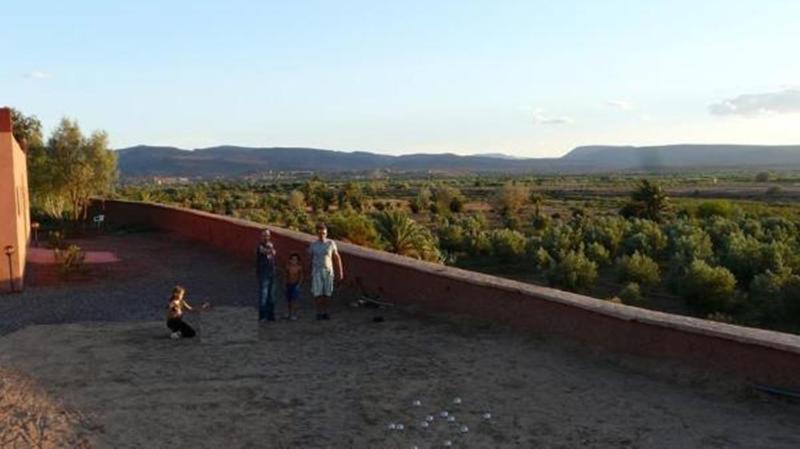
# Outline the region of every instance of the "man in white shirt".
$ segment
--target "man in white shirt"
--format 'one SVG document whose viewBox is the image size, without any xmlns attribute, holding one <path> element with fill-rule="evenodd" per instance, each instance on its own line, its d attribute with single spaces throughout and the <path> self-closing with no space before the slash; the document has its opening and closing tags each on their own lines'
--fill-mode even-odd
<svg viewBox="0 0 800 449">
<path fill-rule="evenodd" d="M 339 281 L 344 278 L 343 264 L 335 242 L 327 238 L 327 226 L 323 223 L 319 223 L 316 227 L 318 239 L 311 243 L 308 250 L 312 257 L 312 279 L 311 288 L 314 299 L 317 312 L 317 320 L 327 320 L 331 318 L 328 311 L 330 301 L 333 291 L 335 274 L 334 267 L 335 260 Z"/>
</svg>

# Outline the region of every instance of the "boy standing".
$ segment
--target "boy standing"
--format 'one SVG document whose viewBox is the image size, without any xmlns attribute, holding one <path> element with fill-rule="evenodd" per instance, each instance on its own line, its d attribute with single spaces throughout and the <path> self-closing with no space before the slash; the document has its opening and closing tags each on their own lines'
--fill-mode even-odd
<svg viewBox="0 0 800 449">
<path fill-rule="evenodd" d="M 317 312 L 316 320 L 326 320 L 330 319 L 328 309 L 333 290 L 335 273 L 333 261 L 336 260 L 338 275 L 338 279 L 342 280 L 344 276 L 342 261 L 336 245 L 334 241 L 327 238 L 327 226 L 323 223 L 319 223 L 316 227 L 318 239 L 311 243 L 308 250 L 312 257 L 312 283 L 311 288 L 314 299 Z"/>
<path fill-rule="evenodd" d="M 288 313 L 286 318 L 293 321 L 297 321 L 297 317 L 294 311 L 295 309 L 295 301 L 299 298 L 300 290 L 300 286 L 303 280 L 303 268 L 301 264 L 300 256 L 296 253 L 292 253 L 286 266 L 286 272 L 285 276 L 286 282 L 286 297 Z"/>
</svg>

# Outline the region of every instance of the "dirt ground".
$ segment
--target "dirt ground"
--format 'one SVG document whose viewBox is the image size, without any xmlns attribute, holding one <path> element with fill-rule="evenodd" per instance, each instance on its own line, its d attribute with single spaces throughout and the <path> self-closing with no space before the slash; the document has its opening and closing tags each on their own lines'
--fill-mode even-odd
<svg viewBox="0 0 800 449">
<path fill-rule="evenodd" d="M 506 448 L 800 448 L 800 404 L 756 394 L 740 385 L 663 363 L 607 354 L 550 338 L 540 338 L 481 323 L 423 316 L 414 310 L 349 308 L 342 296 L 330 322 L 316 322 L 306 300 L 300 321 L 257 325 L 255 308 L 246 304 L 251 271 L 208 250 L 159 236 L 139 236 L 128 250 L 112 238 L 95 242 L 97 247 L 112 245 L 122 261 L 156 252 L 171 269 L 163 271 L 130 270 L 137 278 L 127 281 L 115 275 L 113 295 L 104 280 L 61 289 L 32 287 L 22 296 L 10 298 L 2 313 L 15 315 L 0 340 L 0 448 L 296 448 L 443 448 Z M 159 295 L 172 277 L 184 278 L 190 289 L 216 299 L 212 310 L 186 318 L 200 331 L 195 340 L 171 340 L 162 320 L 163 300 Z M 33 316 L 31 309 L 57 311 L 60 318 Z M 118 313 L 126 301 L 136 304 L 127 315 Z M 76 303 L 54 310 L 54 303 Z"/>
<path fill-rule="evenodd" d="M 72 420 L 72 434 L 85 439 L 89 448 L 444 448 L 448 439 L 457 448 L 800 448 L 800 406 L 745 394 L 741 391 L 680 382 L 575 350 L 502 330 L 419 319 L 398 311 L 339 310 L 331 322 L 299 321 L 257 326 L 252 308 L 222 307 L 191 318 L 201 334 L 196 340 L 170 341 L 161 322 L 64 324 L 31 326 L 0 339 L 0 366 L 13 368 L 82 419 Z M 441 416 L 443 410 L 456 419 L 453 423 Z M 403 424 L 404 430 L 390 430 L 390 424 Z M 429 415 L 435 417 L 426 429 L 422 424 Z M 387 321 L 373 323 L 376 312 Z"/>
</svg>

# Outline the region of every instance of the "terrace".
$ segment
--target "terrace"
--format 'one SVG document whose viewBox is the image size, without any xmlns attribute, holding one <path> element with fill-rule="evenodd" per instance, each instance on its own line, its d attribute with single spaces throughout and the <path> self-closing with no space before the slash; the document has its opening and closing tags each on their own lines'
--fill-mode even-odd
<svg viewBox="0 0 800 449">
<path fill-rule="evenodd" d="M 252 266 L 244 261 L 172 233 L 145 232 L 104 236 L 80 242 L 85 249 L 98 255 L 87 276 L 68 283 L 54 283 L 44 259 L 30 265 L 31 282 L 23 294 L 3 296 L 0 306 L 0 375 L 0 447 L 31 447 L 7 442 L 15 435 L 43 438 L 40 447 L 196 447 L 413 448 L 444 447 L 446 440 L 461 448 L 564 447 L 686 447 L 796 448 L 800 443 L 800 417 L 794 404 L 756 394 L 736 381 L 670 362 L 601 351 L 560 338 L 533 334 L 478 320 L 424 313 L 414 305 L 375 309 L 347 307 L 355 291 L 341 290 L 332 322 L 314 322 L 308 309 L 300 321 L 258 326 L 255 320 Z M 195 341 L 170 341 L 162 319 L 167 294 L 175 282 L 188 286 L 190 302 L 213 301 L 212 311 L 188 317 L 201 333 Z M 454 423 L 439 415 L 443 410 L 456 417 Z M 427 428 L 421 424 L 429 414 L 435 418 Z M 25 412 L 11 415 L 8 404 Z M 403 424 L 404 430 L 389 430 L 391 424 Z"/>
</svg>

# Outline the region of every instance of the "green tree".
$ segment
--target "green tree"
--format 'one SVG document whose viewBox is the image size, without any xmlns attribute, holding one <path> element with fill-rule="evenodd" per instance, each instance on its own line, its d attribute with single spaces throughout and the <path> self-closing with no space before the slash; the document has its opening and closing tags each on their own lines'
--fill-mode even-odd
<svg viewBox="0 0 800 449">
<path fill-rule="evenodd" d="M 404 211 L 397 209 L 390 209 L 377 214 L 375 221 L 377 231 L 384 242 L 387 250 L 394 253 L 425 260 L 437 261 L 441 258 L 434 238 L 427 229 L 421 226 L 408 216 Z"/>
<path fill-rule="evenodd" d="M 660 273 L 658 264 L 653 260 L 645 255 L 637 252 L 630 256 L 624 254 L 617 262 L 618 277 L 620 282 L 633 282 L 642 285 L 652 287 L 660 282 Z"/>
<path fill-rule="evenodd" d="M 515 217 L 530 199 L 530 191 L 528 187 L 520 183 L 513 181 L 507 181 L 498 192 L 494 200 L 494 208 L 502 215 L 506 217 Z"/>
<path fill-rule="evenodd" d="M 340 211 L 330 216 L 326 221 L 332 238 L 345 240 L 358 245 L 371 247 L 375 248 L 379 248 L 379 237 L 374 222 L 366 216 L 354 211 L 351 210 L 347 211 Z"/>
<path fill-rule="evenodd" d="M 600 242 L 594 242 L 586 246 L 586 254 L 591 260 L 595 262 L 600 266 L 604 266 L 610 263 L 611 257 L 610 253 Z"/>
<path fill-rule="evenodd" d="M 39 119 L 34 115 L 27 116 L 21 112 L 12 108 L 11 113 L 13 135 L 16 141 L 26 148 L 43 147 L 43 142 L 42 125 Z"/>
<path fill-rule="evenodd" d="M 524 255 L 526 246 L 526 238 L 522 233 L 508 229 L 500 229 L 490 231 L 490 239 L 492 243 L 492 252 L 494 256 L 509 261 L 518 259 Z"/>
<path fill-rule="evenodd" d="M 782 322 L 800 323 L 800 276 L 793 273 L 788 267 L 780 267 L 774 270 L 769 270 L 754 277 L 750 285 L 750 298 L 756 309 L 755 313 L 760 319 L 775 322 Z"/>
<path fill-rule="evenodd" d="M 116 155 L 109 150 L 107 133 L 95 130 L 88 138 L 83 135 L 76 121 L 64 118 L 49 139 L 46 147 L 48 172 L 51 178 L 46 195 L 53 195 L 65 201 L 68 206 L 69 217 L 76 220 L 84 216 L 91 197 L 97 195 L 109 195 L 117 176 Z"/>
<path fill-rule="evenodd" d="M 620 212 L 624 217 L 633 217 L 644 218 L 655 221 L 660 221 L 669 209 L 669 198 L 663 190 L 661 186 L 646 179 L 641 179 L 636 189 L 632 192 L 630 201 L 624 206 Z"/>
<path fill-rule="evenodd" d="M 727 312 L 733 308 L 735 297 L 736 279 L 730 271 L 723 267 L 714 267 L 701 260 L 696 260 L 691 263 L 682 285 L 683 294 L 689 306 L 705 314 L 716 312 Z"/>
<path fill-rule="evenodd" d="M 337 200 L 339 208 L 351 208 L 357 211 L 361 211 L 363 208 L 365 197 L 360 185 L 355 182 L 346 182 L 340 189 L 337 194 Z"/>
<path fill-rule="evenodd" d="M 597 264 L 586 257 L 582 252 L 576 251 L 571 251 L 562 255 L 559 259 L 551 268 L 548 272 L 548 279 L 551 284 L 557 286 L 573 291 L 580 291 L 585 290 L 593 286 L 598 277 Z"/>
<path fill-rule="evenodd" d="M 287 201 L 290 209 L 296 211 L 305 211 L 306 207 L 305 196 L 302 191 L 296 190 L 290 191 Z"/>
<path fill-rule="evenodd" d="M 731 202 L 726 200 L 712 200 L 710 201 L 706 201 L 700 204 L 697 209 L 697 216 L 701 218 L 720 217 L 728 218 L 733 216 L 735 212 L 735 208 Z"/>
<path fill-rule="evenodd" d="M 755 181 L 758 182 L 768 182 L 770 179 L 770 173 L 768 172 L 759 172 L 755 177 Z"/>
</svg>

